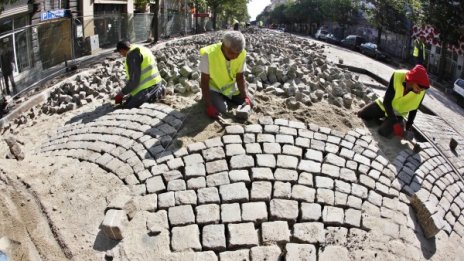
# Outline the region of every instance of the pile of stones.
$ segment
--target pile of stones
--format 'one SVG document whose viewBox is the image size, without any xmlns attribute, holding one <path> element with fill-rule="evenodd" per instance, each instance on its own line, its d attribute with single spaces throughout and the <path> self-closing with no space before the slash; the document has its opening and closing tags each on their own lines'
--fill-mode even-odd
<svg viewBox="0 0 464 261">
<path fill-rule="evenodd" d="M 124 80 L 125 78 L 124 66 L 122 61 L 115 61 L 105 60 L 104 62 L 98 65 L 93 73 L 83 73 L 76 76 L 73 79 L 62 84 L 51 92 L 49 97 L 46 103 L 42 105 L 41 112 L 48 114 L 63 113 L 85 105 L 96 99 L 103 99 L 108 98 L 109 94 L 119 91 L 125 84 Z"/>
<path fill-rule="evenodd" d="M 328 62 L 324 54 L 324 46 L 298 37 L 259 31 L 251 33 L 245 32 L 247 56 L 247 68 L 244 74 L 249 84 L 249 89 L 260 91 L 278 96 L 287 97 L 286 106 L 291 109 L 298 109 L 302 103 L 309 106 L 325 99 L 331 104 L 350 109 L 356 97 L 360 106 L 377 98 L 375 93 L 358 81 L 357 76 Z M 223 33 L 215 33 L 174 41 L 155 53 L 161 74 L 173 92 L 180 93 L 199 92 L 199 49 L 207 45 L 220 41 Z"/>
<path fill-rule="evenodd" d="M 247 62 L 245 74 L 249 89 L 253 94 L 255 90 L 266 94 L 270 94 L 286 98 L 286 107 L 291 110 L 296 110 L 303 105 L 310 106 L 315 103 L 325 100 L 331 104 L 350 109 L 355 102 L 360 107 L 378 97 L 371 89 L 366 87 L 359 81 L 357 76 L 327 61 L 324 52 L 324 45 L 291 35 L 260 31 L 244 32 L 246 40 Z M 40 105 L 40 112 L 50 115 L 63 113 L 85 105 L 95 100 L 105 100 L 119 91 L 125 86 L 125 73 L 123 60 L 106 59 L 101 64 L 97 64 L 91 72 L 78 74 L 52 91 L 46 103 Z M 199 51 L 202 47 L 221 41 L 224 32 L 219 32 L 176 40 L 168 43 L 162 48 L 154 52 L 158 63 L 158 67 L 168 94 L 175 95 L 185 95 L 198 94 L 200 90 Z M 39 113 L 33 112 L 34 117 L 30 118 L 30 113 L 21 116 L 15 120 L 15 124 L 20 125 L 35 117 Z"/>
<path fill-rule="evenodd" d="M 375 93 L 370 89 L 364 87 L 358 80 L 357 76 L 328 62 L 324 54 L 324 46 L 298 37 L 280 34 L 269 36 L 269 32 L 260 32 L 246 33 L 247 67 L 245 74 L 250 89 L 280 96 L 287 97 L 286 106 L 291 109 L 298 109 L 302 103 L 309 106 L 325 99 L 330 103 L 340 107 L 351 108 L 354 99 L 358 98 L 360 103 L 368 102 L 376 98 Z M 109 94 L 117 92 L 124 86 L 125 72 L 122 60 L 105 60 L 102 64 L 98 65 L 94 74 L 81 74 L 52 91 L 48 100 L 42 107 L 42 112 L 49 114 L 62 113 L 84 105 L 95 99 L 102 99 L 107 98 Z M 210 44 L 221 41 L 223 33 L 219 32 L 206 35 L 196 36 L 167 43 L 165 47 L 155 52 L 159 70 L 169 94 L 176 93 L 186 95 L 200 93 L 199 49 Z"/>
</svg>

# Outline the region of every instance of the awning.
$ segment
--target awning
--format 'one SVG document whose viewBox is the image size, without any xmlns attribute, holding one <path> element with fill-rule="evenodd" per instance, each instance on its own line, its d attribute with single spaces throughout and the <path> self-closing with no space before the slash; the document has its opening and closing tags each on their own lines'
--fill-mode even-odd
<svg viewBox="0 0 464 261">
<path fill-rule="evenodd" d="M 26 5 L 22 5 L 11 8 L 6 9 L 2 12 L 0 14 L 0 19 L 2 19 L 25 13 L 29 13 L 33 11 L 33 5 L 31 4 L 24 4 Z"/>
<path fill-rule="evenodd" d="M 128 3 L 128 1 L 126 0 L 94 0 L 94 4 L 122 4 L 127 5 Z"/>
</svg>

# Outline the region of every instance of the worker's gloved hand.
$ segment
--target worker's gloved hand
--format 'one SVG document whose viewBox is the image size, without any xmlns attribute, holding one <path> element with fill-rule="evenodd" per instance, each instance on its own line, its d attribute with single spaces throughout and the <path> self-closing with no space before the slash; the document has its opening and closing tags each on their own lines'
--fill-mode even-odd
<svg viewBox="0 0 464 261">
<path fill-rule="evenodd" d="M 402 124 L 400 123 L 395 123 L 393 126 L 393 132 L 395 136 L 402 137 L 404 136 L 404 129 Z"/>
<path fill-rule="evenodd" d="M 207 114 L 209 117 L 214 119 L 218 117 L 219 113 L 215 107 L 214 106 L 211 106 L 207 107 L 207 111 L 206 109 Z"/>
<path fill-rule="evenodd" d="M 245 98 L 245 103 L 251 107 L 253 107 L 253 105 L 250 98 L 247 96 Z"/>
<path fill-rule="evenodd" d="M 121 104 L 124 96 L 122 93 L 118 93 L 114 98 L 115 102 L 115 104 Z"/>
</svg>

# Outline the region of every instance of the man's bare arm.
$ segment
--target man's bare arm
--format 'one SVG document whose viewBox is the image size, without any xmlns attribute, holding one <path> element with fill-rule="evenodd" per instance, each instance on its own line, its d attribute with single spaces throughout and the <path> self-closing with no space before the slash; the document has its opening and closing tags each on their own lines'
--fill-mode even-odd
<svg viewBox="0 0 464 261">
<path fill-rule="evenodd" d="M 211 102 L 209 86 L 209 74 L 201 73 L 201 80 L 200 85 L 202 93 L 202 96 L 205 103 L 206 107 L 208 107 L 212 105 Z"/>
</svg>

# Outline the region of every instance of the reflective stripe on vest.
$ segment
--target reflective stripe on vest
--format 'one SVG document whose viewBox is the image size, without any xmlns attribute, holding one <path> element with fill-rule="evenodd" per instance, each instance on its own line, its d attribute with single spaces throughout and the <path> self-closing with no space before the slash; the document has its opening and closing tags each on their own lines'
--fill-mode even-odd
<svg viewBox="0 0 464 261">
<path fill-rule="evenodd" d="M 222 94 L 228 97 L 240 94 L 239 90 L 236 84 L 236 74 L 239 73 L 244 64 L 246 55 L 246 51 L 244 49 L 237 58 L 230 61 L 230 69 L 227 68 L 226 59 L 221 49 L 222 43 L 217 43 L 200 49 L 200 55 L 208 54 L 209 75 L 210 79 L 209 86 L 211 90 Z"/>
<path fill-rule="evenodd" d="M 135 95 L 141 91 L 150 87 L 162 81 L 162 79 L 159 73 L 157 68 L 156 59 L 152 53 L 151 50 L 145 47 L 136 45 L 132 45 L 128 53 L 132 51 L 137 48 L 139 48 L 140 52 L 143 57 L 143 60 L 141 64 L 141 72 L 139 84 L 135 89 L 130 92 L 131 96 Z M 128 71 L 127 58 L 126 61 L 125 66 L 127 78 L 129 81 L 130 76 Z"/>
<path fill-rule="evenodd" d="M 392 106 L 394 111 L 396 115 L 399 115 L 405 118 L 409 112 L 418 109 L 426 91 L 424 90 L 417 94 L 411 91 L 404 95 L 404 89 L 403 82 L 405 82 L 407 70 L 395 70 L 393 78 L 393 85 L 395 93 L 394 97 L 392 101 Z M 383 98 L 379 98 L 375 101 L 381 109 L 386 112 L 385 108 L 383 104 Z M 385 113 L 386 117 L 388 115 Z"/>
<path fill-rule="evenodd" d="M 426 57 L 425 50 L 425 45 L 424 43 L 417 43 L 417 41 L 414 45 L 413 56 L 417 58 L 419 55 L 419 51 L 418 44 L 420 44 L 422 47 L 422 53 L 424 61 Z"/>
</svg>

